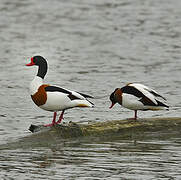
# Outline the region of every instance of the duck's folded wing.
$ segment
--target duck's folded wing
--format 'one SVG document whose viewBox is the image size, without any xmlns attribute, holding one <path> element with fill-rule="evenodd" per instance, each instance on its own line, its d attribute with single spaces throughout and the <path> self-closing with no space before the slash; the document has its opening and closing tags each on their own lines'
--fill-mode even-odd
<svg viewBox="0 0 181 180">
<path fill-rule="evenodd" d="M 143 97 L 138 101 L 142 102 L 145 106 L 157 106 L 158 104 L 159 103 L 155 100 L 154 99 L 154 103 L 150 98 L 149 98 L 145 96 Z M 156 104 L 155 102 L 156 101 Z"/>
<path fill-rule="evenodd" d="M 73 91 L 66 89 L 56 86 L 47 86 L 45 89 L 46 92 L 60 92 L 66 94 L 67 94 L 68 97 L 72 100 L 78 99 L 93 98 L 92 96 L 85 94 L 74 91 Z"/>
<path fill-rule="evenodd" d="M 152 89 L 147 90 L 155 96 L 155 97 L 159 97 L 166 101 L 166 98 L 165 98 L 159 94 L 154 90 Z"/>
<path fill-rule="evenodd" d="M 54 86 L 47 86 L 45 89 L 46 92 L 58 92 L 62 93 L 66 95 L 71 99 L 69 100 L 82 99 L 82 97 L 77 96 L 72 93 L 73 92 L 66 89 L 60 87 Z"/>
<path fill-rule="evenodd" d="M 143 85 L 144 84 L 134 83 L 130 83 L 129 86 L 132 86 L 145 93 L 148 95 L 149 94 L 144 91 L 147 91 L 153 95 L 153 96 L 162 98 L 162 99 L 166 100 L 166 98 L 165 98 L 159 94 L 159 93 L 152 89 L 147 86 Z"/>
<path fill-rule="evenodd" d="M 152 94 L 144 88 L 141 86 L 140 85 L 142 84 L 138 84 L 135 83 L 131 84 L 130 84 L 122 88 L 121 88 L 124 93 L 131 94 L 141 99 L 140 100 L 144 105 L 148 104 L 146 105 L 156 105 L 158 104 L 153 94 Z"/>
</svg>

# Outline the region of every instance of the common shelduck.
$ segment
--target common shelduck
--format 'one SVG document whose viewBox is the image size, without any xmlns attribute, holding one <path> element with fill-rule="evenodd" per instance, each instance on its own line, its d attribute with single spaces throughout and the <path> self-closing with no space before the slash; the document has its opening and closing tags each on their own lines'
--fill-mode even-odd
<svg viewBox="0 0 181 180">
<path fill-rule="evenodd" d="M 31 63 L 25 65 L 28 66 L 34 66 L 34 65 L 38 66 L 38 73 L 30 84 L 30 89 L 31 97 L 34 103 L 39 107 L 45 110 L 54 112 L 52 123 L 44 126 L 52 126 L 56 124 L 58 124 L 62 121 L 64 112 L 67 109 L 77 107 L 94 107 L 93 103 L 86 99 L 89 98 L 93 98 L 92 96 L 81 93 L 74 91 L 68 90 L 57 86 L 53 86 L 48 84 L 44 84 L 43 81 L 45 76 L 47 72 L 48 66 L 47 61 L 41 56 L 35 56 L 31 58 Z M 56 121 L 57 111 L 62 111 L 58 121 Z"/>
<path fill-rule="evenodd" d="M 163 102 L 162 101 L 162 100 L 166 101 L 166 99 L 154 90 L 142 84 L 136 83 L 130 83 L 125 86 L 121 88 L 116 88 L 114 92 L 110 95 L 110 99 L 112 103 L 113 104 L 109 107 L 111 108 L 117 103 L 128 109 L 136 111 L 135 112 L 134 120 L 135 119 L 136 121 L 137 117 L 137 110 L 153 110 L 153 111 L 157 110 L 161 110 L 166 109 L 168 110 L 169 106 Z"/>
</svg>

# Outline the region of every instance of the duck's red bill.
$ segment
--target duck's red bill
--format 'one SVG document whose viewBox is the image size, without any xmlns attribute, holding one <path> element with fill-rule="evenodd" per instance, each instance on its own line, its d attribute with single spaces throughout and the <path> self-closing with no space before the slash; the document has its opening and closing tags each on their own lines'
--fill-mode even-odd
<svg viewBox="0 0 181 180">
<path fill-rule="evenodd" d="M 33 58 L 31 58 L 31 62 L 25 65 L 28 66 L 32 66 L 36 64 L 33 62 Z"/>
<path fill-rule="evenodd" d="M 110 110 L 115 104 L 116 103 L 112 103 L 110 107 L 109 106 Z"/>
</svg>

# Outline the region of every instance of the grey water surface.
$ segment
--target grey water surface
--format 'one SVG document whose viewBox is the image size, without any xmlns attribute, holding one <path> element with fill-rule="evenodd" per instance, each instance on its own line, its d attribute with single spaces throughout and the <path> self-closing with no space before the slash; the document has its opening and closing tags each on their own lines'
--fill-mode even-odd
<svg viewBox="0 0 181 180">
<path fill-rule="evenodd" d="M 130 82 L 140 82 L 155 89 L 167 98 L 170 107 L 170 111 L 146 112 L 138 112 L 139 118 L 154 117 L 181 117 L 181 82 L 180 78 L 181 72 L 181 0 L 51 0 L 0 0 L 0 109 L 0 178 L 5 180 L 14 179 L 127 179 L 144 179 L 162 179 L 166 180 L 181 179 L 181 135 L 179 129 L 166 130 L 158 132 L 148 132 L 141 135 L 134 134 L 130 137 L 122 139 L 121 135 L 113 137 L 74 139 L 69 141 L 62 140 L 55 137 L 37 139 L 37 143 L 31 142 L 27 145 L 3 148 L 3 144 L 10 144 L 24 137 L 31 135 L 27 128 L 32 124 L 42 124 L 51 122 L 53 114 L 39 109 L 32 103 L 28 89 L 30 83 L 37 71 L 37 67 L 26 67 L 25 64 L 29 62 L 31 57 L 38 54 L 43 56 L 48 60 L 49 70 L 45 82 L 89 94 L 95 97 L 92 101 L 96 104 L 94 109 L 78 109 L 67 110 L 64 119 L 65 123 L 70 121 L 85 123 L 129 118 L 133 116 L 132 111 L 116 106 L 109 111 L 110 102 L 108 97 L 116 87 L 120 87 Z"/>
</svg>

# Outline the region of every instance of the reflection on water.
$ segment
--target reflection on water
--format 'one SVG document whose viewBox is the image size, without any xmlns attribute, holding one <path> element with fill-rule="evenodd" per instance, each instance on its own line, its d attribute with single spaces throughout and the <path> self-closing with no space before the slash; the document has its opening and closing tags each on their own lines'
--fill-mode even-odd
<svg viewBox="0 0 181 180">
<path fill-rule="evenodd" d="M 8 178 L 17 176 L 15 175 L 20 173 L 28 174 L 28 179 L 37 178 L 44 179 L 42 178 L 53 179 L 59 178 L 66 179 L 73 179 L 77 178 L 88 179 L 101 179 L 105 178 L 118 179 L 122 178 L 129 179 L 140 179 L 179 178 L 181 173 L 180 156 L 180 148 L 181 142 L 179 137 L 181 134 L 173 129 L 169 131 L 165 130 L 158 132 L 148 132 L 137 134 L 133 133 L 130 138 L 123 138 L 119 135 L 104 137 L 89 137 L 67 141 L 56 140 L 48 143 L 44 141 L 42 144 L 34 146 L 29 141 L 29 145 L 25 148 L 16 148 L 14 149 L 9 145 L 10 150 L 1 150 L 0 161 L 0 168 L 4 174 L 10 172 Z"/>
<path fill-rule="evenodd" d="M 53 114 L 41 110 L 34 106 L 29 96 L 28 91 L 29 84 L 36 72 L 36 68 L 28 69 L 24 66 L 31 56 L 38 54 L 47 57 L 49 64 L 49 71 L 45 82 L 59 85 L 66 88 L 84 92 L 94 96 L 95 109 L 78 109 L 68 110 L 65 114 L 65 122 L 73 121 L 83 123 L 98 121 L 114 120 L 132 117 L 132 112 L 118 106 L 110 111 L 108 108 L 110 103 L 108 98 L 113 89 L 124 85 L 129 82 L 140 82 L 157 90 L 166 97 L 170 106 L 170 111 L 148 112 L 139 112 L 139 117 L 180 117 L 181 113 L 180 91 L 181 87 L 180 79 L 181 55 L 180 7 L 181 1 L 177 0 L 171 1 L 167 0 L 151 1 L 137 0 L 133 1 L 126 0 L 114 1 L 101 0 L 97 1 L 81 0 L 54 1 L 46 0 L 42 1 L 30 0 L 2 0 L 0 4 L 0 38 L 1 42 L 0 49 L 0 78 L 1 89 L 0 136 L 1 144 L 11 143 L 7 148 L 1 147 L 0 160 L 0 175 L 1 179 L 25 179 L 77 179 L 118 179 L 122 178 L 127 179 L 179 179 L 180 171 L 180 136 L 178 128 L 171 132 L 149 132 L 143 136 L 135 136 L 124 139 L 118 136 L 109 138 L 77 139 L 66 142 L 56 138 L 46 141 L 48 137 L 37 137 L 37 142 L 21 142 L 18 147 L 14 146 L 12 142 L 22 137 L 29 136 L 28 127 L 32 124 L 44 124 L 50 122 Z"/>
</svg>

